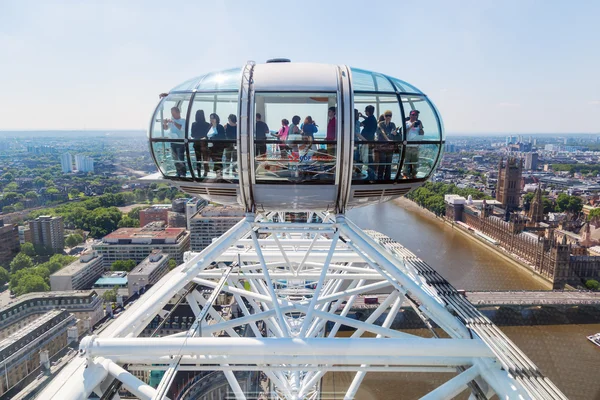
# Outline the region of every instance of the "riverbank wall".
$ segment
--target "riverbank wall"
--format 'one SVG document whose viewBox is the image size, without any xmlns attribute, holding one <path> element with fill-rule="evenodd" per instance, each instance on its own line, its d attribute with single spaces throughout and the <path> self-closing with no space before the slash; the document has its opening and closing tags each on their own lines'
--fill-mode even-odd
<svg viewBox="0 0 600 400">
<path fill-rule="evenodd" d="M 422 215 L 430 219 L 446 225 L 450 227 L 455 231 L 489 250 L 496 255 L 516 267 L 525 272 L 550 290 L 553 288 L 552 282 L 548 279 L 534 271 L 533 266 L 529 265 L 511 253 L 475 235 L 463 227 L 443 217 L 438 217 L 432 212 L 420 206 L 408 198 L 402 197 L 392 201 L 397 205 L 410 211 L 418 212 Z M 570 287 L 565 288 L 570 290 Z"/>
</svg>

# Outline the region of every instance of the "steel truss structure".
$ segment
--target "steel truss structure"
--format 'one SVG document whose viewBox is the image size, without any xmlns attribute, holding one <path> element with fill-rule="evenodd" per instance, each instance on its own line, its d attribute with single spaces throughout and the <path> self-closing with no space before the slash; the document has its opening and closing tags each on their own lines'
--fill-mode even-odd
<svg viewBox="0 0 600 400">
<path fill-rule="evenodd" d="M 450 301 L 419 269 L 414 254 L 391 251 L 372 235 L 362 231 L 343 215 L 308 213 L 308 222 L 317 216 L 321 223 L 285 223 L 283 213 L 272 212 L 263 214 L 250 214 L 201 253 L 189 253 L 185 262 L 156 284 L 99 336 L 88 336 L 82 340 L 78 357 L 67 366 L 41 394 L 42 398 L 61 400 L 84 399 L 92 392 L 105 396 L 112 381 L 117 380 L 134 395 L 145 400 L 164 399 L 177 371 L 223 371 L 236 399 L 247 399 L 233 371 L 262 371 L 269 379 L 269 399 L 320 399 L 320 380 L 329 371 L 354 371 L 355 375 L 344 397 L 352 400 L 367 372 L 453 372 L 455 376 L 422 398 L 427 399 L 450 399 L 468 389 L 473 400 L 489 398 L 496 394 L 502 399 L 546 399 L 566 398 L 508 339 L 490 328 L 491 322 L 483 329 L 476 329 L 473 320 L 482 316 L 475 310 Z M 171 299 L 183 295 L 196 316 L 194 325 L 187 331 L 164 337 L 141 338 L 137 337 Z M 402 305 L 412 307 L 432 333 L 431 339 L 391 328 Z M 348 316 L 366 294 L 388 293 L 363 322 Z M 221 292 L 231 296 L 241 315 L 236 318 L 226 318 L 214 308 L 214 301 Z M 129 370 L 165 370 L 162 380 L 155 389 L 138 379 Z M 336 337 L 342 326 L 354 329 L 350 337 Z M 240 335 L 240 328 L 250 329 L 253 335 Z"/>
</svg>

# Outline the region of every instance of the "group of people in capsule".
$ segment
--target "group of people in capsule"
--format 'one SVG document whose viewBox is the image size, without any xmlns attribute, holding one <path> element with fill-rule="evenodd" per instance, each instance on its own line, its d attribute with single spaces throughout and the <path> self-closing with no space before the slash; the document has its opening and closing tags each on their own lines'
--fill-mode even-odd
<svg viewBox="0 0 600 400">
<path fill-rule="evenodd" d="M 393 155 L 399 153 L 400 146 L 393 143 L 403 141 L 402 129 L 392 122 L 393 113 L 387 109 L 377 120 L 374 115 L 375 106 L 367 105 L 364 115 L 355 109 L 355 142 L 359 143 L 355 151 L 354 158 L 355 164 L 362 163 L 367 166 L 367 179 L 372 180 L 390 180 Z M 232 174 L 236 172 L 237 158 L 236 142 L 237 136 L 237 116 L 230 113 L 226 124 L 222 125 L 218 114 L 212 112 L 207 123 L 204 110 L 197 110 L 191 127 L 190 136 L 194 141 L 193 146 L 196 157 L 197 177 L 206 177 L 210 171 L 210 160 L 213 164 L 213 171 L 218 178 L 222 177 L 224 164 L 230 164 Z M 301 125 L 301 116 L 293 116 L 291 124 L 286 118 L 281 121 L 282 127 L 275 133 L 271 133 L 268 126 L 262 119 L 262 115 L 257 112 L 255 132 L 256 157 L 267 157 L 267 135 L 271 135 L 278 140 L 280 158 L 296 157 L 301 160 L 308 159 L 315 153 L 314 134 L 318 132 L 318 126 L 311 116 L 307 116 Z M 170 131 L 171 138 L 183 139 L 185 135 L 185 122 L 178 107 L 171 107 L 172 119 L 163 119 L 163 129 Z M 324 141 L 327 155 L 331 157 L 335 156 L 335 143 L 336 127 L 336 107 L 329 107 L 328 112 L 327 134 Z M 419 110 L 412 110 L 405 123 L 406 140 L 418 140 L 419 135 L 424 135 L 423 124 L 418 120 Z M 407 145 L 403 173 L 405 178 L 416 178 L 416 165 L 418 161 L 418 145 Z M 178 177 L 186 177 L 185 144 L 171 143 L 171 150 Z M 391 143 L 374 143 L 372 142 L 393 142 Z"/>
</svg>

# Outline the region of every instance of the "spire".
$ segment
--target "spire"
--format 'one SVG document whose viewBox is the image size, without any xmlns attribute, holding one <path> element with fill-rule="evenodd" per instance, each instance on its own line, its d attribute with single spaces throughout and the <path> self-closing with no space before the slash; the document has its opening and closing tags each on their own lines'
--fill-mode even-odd
<svg viewBox="0 0 600 400">
<path fill-rule="evenodd" d="M 544 219 L 543 206 L 542 195 L 542 191 L 539 185 L 535 191 L 534 196 L 530 205 L 528 216 L 531 222 L 536 223 L 542 222 Z"/>
</svg>

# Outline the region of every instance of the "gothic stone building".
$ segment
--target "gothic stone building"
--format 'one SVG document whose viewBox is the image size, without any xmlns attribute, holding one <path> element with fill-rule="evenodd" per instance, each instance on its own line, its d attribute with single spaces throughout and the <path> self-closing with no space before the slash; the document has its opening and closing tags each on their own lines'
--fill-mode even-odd
<svg viewBox="0 0 600 400">
<path fill-rule="evenodd" d="M 520 193 L 521 189 L 520 185 L 523 166 L 522 159 L 511 157 L 504 162 L 502 158 L 500 159 L 497 185 L 496 190 L 496 199 L 501 203 L 503 208 L 513 210 L 519 207 Z"/>
<path fill-rule="evenodd" d="M 580 285 L 584 281 L 590 279 L 598 279 L 600 275 L 600 257 L 592 256 L 574 255 L 572 247 L 563 235 L 562 240 L 556 240 L 553 228 L 540 229 L 540 223 L 535 223 L 525 216 L 515 213 L 508 213 L 508 218 L 501 218 L 494 214 L 494 207 L 484 201 L 472 201 L 470 205 L 463 197 L 452 195 L 446 195 L 446 218 L 455 221 L 459 221 L 497 241 L 499 246 L 516 255 L 532 266 L 536 272 L 551 281 L 555 289 L 561 289 L 566 284 Z M 535 219 L 539 219 L 539 210 L 533 213 Z"/>
</svg>

